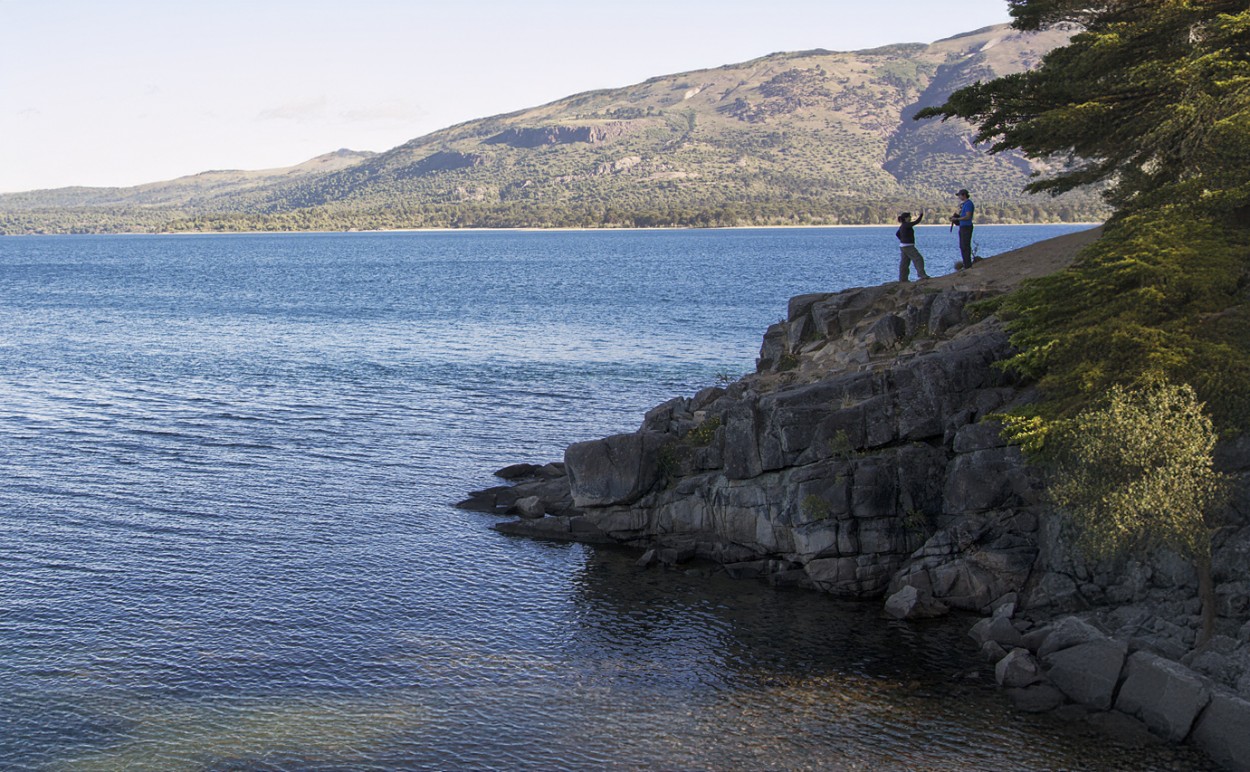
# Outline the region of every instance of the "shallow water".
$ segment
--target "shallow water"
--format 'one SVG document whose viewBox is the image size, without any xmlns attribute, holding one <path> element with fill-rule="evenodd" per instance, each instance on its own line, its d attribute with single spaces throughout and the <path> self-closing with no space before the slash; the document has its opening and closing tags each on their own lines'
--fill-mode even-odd
<svg viewBox="0 0 1250 772">
<path fill-rule="evenodd" d="M 569 442 L 636 428 L 648 406 L 751 369 L 763 329 L 782 315 L 790 295 L 889 281 L 896 265 L 890 229 L 851 229 L 555 233 L 484 233 L 10 238 L 0 245 L 0 769 L 782 768 L 789 769 L 1172 769 L 1200 762 L 1169 749 L 1131 750 L 1057 722 L 1012 713 L 974 658 L 961 620 L 922 626 L 886 622 L 875 606 L 684 572 L 636 569 L 628 552 L 518 540 L 490 531 L 493 518 L 450 506 L 506 463 L 555 460 Z M 983 252 L 992 253 L 1074 228 L 979 227 Z M 921 228 L 920 237 L 936 246 L 945 231 Z"/>
</svg>

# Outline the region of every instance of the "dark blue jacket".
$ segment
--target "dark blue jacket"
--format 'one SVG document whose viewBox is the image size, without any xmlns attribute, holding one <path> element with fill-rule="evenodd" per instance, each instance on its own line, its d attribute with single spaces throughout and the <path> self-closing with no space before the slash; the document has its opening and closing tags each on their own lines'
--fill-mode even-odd
<svg viewBox="0 0 1250 772">
<path fill-rule="evenodd" d="M 915 245 L 914 225 L 918 224 L 923 220 L 923 213 L 913 220 L 904 220 L 896 232 L 896 237 L 898 238 L 901 245 Z"/>
</svg>

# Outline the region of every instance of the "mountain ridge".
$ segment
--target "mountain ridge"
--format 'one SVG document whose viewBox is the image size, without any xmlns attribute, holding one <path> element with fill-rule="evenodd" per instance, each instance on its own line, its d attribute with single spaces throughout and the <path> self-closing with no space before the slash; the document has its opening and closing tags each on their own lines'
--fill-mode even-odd
<svg viewBox="0 0 1250 772">
<path fill-rule="evenodd" d="M 1067 32 L 1020 33 L 1003 24 L 929 43 L 904 43 L 851 52 L 816 50 L 774 53 L 740 63 L 655 77 L 629 86 L 580 92 L 539 106 L 459 123 L 412 139 L 381 153 L 337 151 L 284 170 L 210 172 L 128 188 L 68 189 L 0 195 L 0 233 L 130 230 L 323 230 L 429 227 L 499 227 L 836 224 L 890 222 L 897 209 L 950 207 L 950 192 L 963 186 L 975 190 L 983 222 L 1097 220 L 1107 213 L 1096 194 L 1084 192 L 1053 200 L 1020 193 L 1033 172 L 1045 169 L 1012 152 L 991 156 L 972 142 L 973 128 L 959 121 L 916 123 L 910 116 L 967 83 L 1035 67 L 1044 54 L 1067 41 Z"/>
</svg>

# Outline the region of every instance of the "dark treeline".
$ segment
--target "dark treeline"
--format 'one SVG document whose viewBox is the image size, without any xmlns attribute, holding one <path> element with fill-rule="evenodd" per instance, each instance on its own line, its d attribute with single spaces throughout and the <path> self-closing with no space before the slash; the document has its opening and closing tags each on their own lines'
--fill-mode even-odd
<svg viewBox="0 0 1250 772">
<path fill-rule="evenodd" d="M 640 208 L 588 205 L 552 205 L 535 202 L 480 203 L 464 202 L 406 207 L 401 205 L 369 210 L 350 210 L 335 205 L 264 214 L 214 213 L 191 216 L 156 209 L 120 210 L 88 209 L 40 211 L 0 212 L 0 234 L 53 234 L 201 232 L 382 230 L 424 228 L 606 228 L 868 225 L 893 223 L 900 209 L 929 212 L 927 222 L 941 225 L 952 207 L 946 202 L 867 202 L 835 206 L 805 205 L 789 200 L 714 204 L 702 207 L 662 206 Z M 1009 224 L 1102 221 L 1107 211 L 1094 199 L 1067 203 L 1045 200 L 1000 204 L 979 201 L 978 222 Z"/>
</svg>

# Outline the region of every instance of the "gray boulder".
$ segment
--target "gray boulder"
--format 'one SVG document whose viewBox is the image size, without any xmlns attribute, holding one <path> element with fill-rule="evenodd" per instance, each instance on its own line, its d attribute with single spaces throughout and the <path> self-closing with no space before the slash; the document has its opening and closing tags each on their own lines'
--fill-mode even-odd
<svg viewBox="0 0 1250 772">
<path fill-rule="evenodd" d="M 886 349 L 893 348 L 899 345 L 906 335 L 906 322 L 900 317 L 893 314 L 884 314 L 871 327 L 867 336 L 867 342 L 875 349 Z"/>
<path fill-rule="evenodd" d="M 980 644 L 990 641 L 994 641 L 1009 650 L 1021 646 L 1023 642 L 1021 634 L 1013 625 L 1008 617 L 1000 615 L 983 619 L 977 622 L 970 631 L 969 635 Z"/>
<path fill-rule="evenodd" d="M 1192 741 L 1216 761 L 1229 769 L 1244 772 L 1250 771 L 1250 702 L 1223 691 L 1217 691 L 1211 695 L 1211 701 L 1193 728 Z"/>
<path fill-rule="evenodd" d="M 1052 685 L 1045 683 L 1036 683 L 1022 688 L 1008 688 L 1006 692 L 1014 707 L 1019 710 L 1031 713 L 1042 713 L 1057 709 L 1066 701 L 1064 694 Z"/>
<path fill-rule="evenodd" d="M 493 528 L 502 533 L 540 539 L 547 539 L 561 541 L 573 541 L 585 543 L 615 543 L 612 539 L 583 517 L 577 516 L 556 516 L 534 519 L 523 519 L 495 524 Z"/>
<path fill-rule="evenodd" d="M 994 641 L 987 641 L 982 644 L 979 652 L 982 659 L 992 664 L 995 664 L 1006 656 L 1008 652 L 999 644 Z"/>
<path fill-rule="evenodd" d="M 1090 641 L 1054 652 L 1043 658 L 1050 681 L 1075 702 L 1100 710 L 1111 708 L 1115 691 L 1127 653 L 1127 644 L 1122 641 L 1103 639 Z"/>
<path fill-rule="evenodd" d="M 935 596 L 952 607 L 970 610 L 979 610 L 996 597 L 1002 594 L 1008 585 L 1002 576 L 984 565 L 977 558 L 961 556 L 947 562 L 943 562 L 930 569 Z"/>
<path fill-rule="evenodd" d="M 915 586 L 906 586 L 886 599 L 885 608 L 886 613 L 897 619 L 917 619 L 941 616 L 949 612 L 949 608 L 940 602 L 921 592 Z"/>
<path fill-rule="evenodd" d="M 952 513 L 984 511 L 1004 508 L 1023 503 L 1020 495 L 1028 491 L 1030 486 L 1022 455 L 1019 447 L 993 447 L 957 455 L 949 468 L 944 496 L 945 500 L 945 511 Z"/>
<path fill-rule="evenodd" d="M 1044 659 L 1053 653 L 1087 642 L 1107 638 L 1103 632 L 1089 623 L 1077 617 L 1067 617 L 1054 624 L 1039 646 L 1037 652 L 1039 657 Z"/>
<path fill-rule="evenodd" d="M 1019 604 L 1019 595 L 1015 592 L 1009 592 L 992 602 L 988 608 L 988 612 L 993 616 L 1006 616 L 1008 619 L 1014 616 Z"/>
<path fill-rule="evenodd" d="M 1152 733 L 1147 725 L 1138 719 L 1118 711 L 1094 712 L 1084 719 L 1092 727 L 1104 733 L 1120 744 L 1128 747 L 1141 748 L 1156 745 L 1163 742 Z"/>
<path fill-rule="evenodd" d="M 964 320 L 964 307 L 970 298 L 968 293 L 948 290 L 939 294 L 930 307 L 928 326 L 930 335 L 940 335 Z"/>
<path fill-rule="evenodd" d="M 1072 610 L 1079 605 L 1079 592 L 1075 582 L 1069 575 L 1051 571 L 1044 571 L 1028 593 L 1025 605 L 1032 609 L 1049 608 L 1055 610 Z M 1053 553 L 1054 549 L 1048 550 Z"/>
<path fill-rule="evenodd" d="M 995 674 L 997 682 L 1002 686 L 1012 688 L 1023 688 L 1042 680 L 1040 668 L 1033 655 L 1023 648 L 1016 648 L 1011 651 L 1002 659 L 998 661 L 995 667 Z"/>
<path fill-rule="evenodd" d="M 985 421 L 964 426 L 957 431 L 953 440 L 953 449 L 955 453 L 961 454 L 1007 446 L 1007 441 L 1001 436 L 1002 424 L 997 421 Z"/>
<path fill-rule="evenodd" d="M 495 475 L 506 480 L 514 480 L 532 476 L 538 472 L 539 466 L 534 464 L 526 463 L 520 463 L 507 466 L 495 472 Z"/>
<path fill-rule="evenodd" d="M 1250 667 L 1250 647 L 1244 646 L 1239 641 L 1228 636 L 1216 635 L 1207 644 L 1203 650 L 1189 653 L 1180 660 L 1191 669 L 1209 677 L 1217 683 L 1229 686 L 1235 685 Z"/>
<path fill-rule="evenodd" d="M 1200 676 L 1182 665 L 1146 652 L 1138 652 L 1129 657 L 1125 671 L 1126 677 L 1115 703 L 1116 709 L 1139 718 L 1155 733 L 1173 742 L 1182 741 L 1189 733 L 1195 719 L 1210 700 L 1210 691 Z"/>
<path fill-rule="evenodd" d="M 570 445 L 565 452 L 565 463 L 574 504 L 578 507 L 600 507 L 633 503 L 655 486 L 661 476 L 660 449 L 669 442 L 669 436 L 655 431 L 610 436 L 606 438 Z"/>
<path fill-rule="evenodd" d="M 529 519 L 542 518 L 546 513 L 546 509 L 542 500 L 536 496 L 528 496 L 517 500 L 514 504 L 511 511 L 524 518 L 531 518 Z"/>
</svg>

